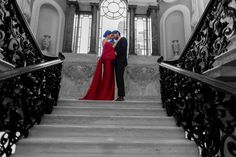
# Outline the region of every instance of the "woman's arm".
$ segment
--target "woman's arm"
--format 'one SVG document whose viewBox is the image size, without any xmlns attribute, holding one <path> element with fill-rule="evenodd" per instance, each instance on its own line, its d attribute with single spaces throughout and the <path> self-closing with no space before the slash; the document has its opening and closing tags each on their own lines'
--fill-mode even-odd
<svg viewBox="0 0 236 157">
<path fill-rule="evenodd" d="M 115 48 L 118 42 L 120 41 L 121 37 L 113 44 L 113 48 Z"/>
</svg>

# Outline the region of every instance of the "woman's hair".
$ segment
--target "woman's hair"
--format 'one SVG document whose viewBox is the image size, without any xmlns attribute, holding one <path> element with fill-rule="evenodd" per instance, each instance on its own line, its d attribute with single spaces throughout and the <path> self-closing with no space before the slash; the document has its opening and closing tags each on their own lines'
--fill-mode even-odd
<svg viewBox="0 0 236 157">
<path fill-rule="evenodd" d="M 104 38 L 113 33 L 109 30 L 106 30 L 104 34 L 103 35 Z"/>
</svg>

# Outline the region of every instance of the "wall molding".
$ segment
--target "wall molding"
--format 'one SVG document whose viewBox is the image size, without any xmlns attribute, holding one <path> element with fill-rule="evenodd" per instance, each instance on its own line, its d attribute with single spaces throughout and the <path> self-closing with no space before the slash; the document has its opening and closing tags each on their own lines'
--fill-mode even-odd
<svg viewBox="0 0 236 157">
<path fill-rule="evenodd" d="M 56 9 L 59 15 L 59 20 L 58 27 L 59 25 L 58 34 L 58 38 L 56 42 L 56 50 L 57 52 L 62 51 L 63 39 L 64 33 L 65 19 L 65 15 L 62 9 L 58 3 L 57 3 L 53 0 L 35 0 L 32 9 L 32 14 L 30 24 L 33 34 L 36 36 L 38 28 L 39 18 L 40 10 L 41 6 L 45 5 L 50 5 Z"/>
<path fill-rule="evenodd" d="M 166 10 L 162 16 L 160 22 L 160 34 L 161 50 L 161 54 L 165 59 L 167 56 L 167 50 L 166 33 L 166 26 L 165 28 L 166 21 L 169 15 L 170 15 L 174 12 L 178 11 L 182 13 L 184 18 L 184 28 L 185 34 L 184 33 L 185 43 L 186 45 L 191 34 L 191 17 L 189 8 L 188 8 L 184 5 L 175 5 Z"/>
</svg>

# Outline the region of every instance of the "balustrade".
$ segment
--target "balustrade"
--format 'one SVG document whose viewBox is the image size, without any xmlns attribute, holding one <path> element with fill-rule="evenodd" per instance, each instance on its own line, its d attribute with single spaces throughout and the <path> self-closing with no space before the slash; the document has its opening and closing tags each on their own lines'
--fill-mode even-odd
<svg viewBox="0 0 236 157">
<path fill-rule="evenodd" d="M 186 137 L 191 140 L 194 140 L 198 146 L 200 154 L 204 157 L 231 157 L 236 156 L 236 88 L 234 85 L 225 83 L 203 75 L 201 74 L 205 71 L 213 68 L 214 58 L 219 55 L 226 52 L 230 49 L 230 45 L 233 45 L 235 37 L 236 11 L 236 0 L 211 0 L 191 37 L 179 59 L 175 61 L 164 61 L 162 56 L 158 61 L 160 66 L 160 78 L 162 102 L 169 116 L 174 116 L 176 120 L 176 124 L 183 127 L 186 133 Z"/>
<path fill-rule="evenodd" d="M 28 136 L 30 128 L 35 124 L 40 123 L 42 116 L 46 113 L 51 113 L 53 108 L 57 103 L 60 85 L 63 55 L 59 53 L 59 57 L 48 57 L 43 55 L 34 37 L 15 0 L 0 0 L 0 46 L 2 55 L 2 59 L 14 65 L 15 69 L 0 73 L 0 156 L 5 157 L 9 156 L 14 152 L 17 142 L 22 138 Z"/>
</svg>

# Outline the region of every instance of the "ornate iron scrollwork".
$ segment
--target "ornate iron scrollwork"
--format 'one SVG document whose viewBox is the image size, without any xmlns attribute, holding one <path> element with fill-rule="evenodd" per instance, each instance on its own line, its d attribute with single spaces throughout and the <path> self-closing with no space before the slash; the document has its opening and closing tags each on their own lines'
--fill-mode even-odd
<svg viewBox="0 0 236 157">
<path fill-rule="evenodd" d="M 29 129 L 36 123 L 39 124 L 43 115 L 46 113 L 51 113 L 53 108 L 57 103 L 60 86 L 61 74 L 62 65 L 61 64 L 50 67 L 31 73 L 13 78 L 0 83 L 1 88 L 0 89 L 0 131 L 7 133 L 9 142 L 6 147 L 6 140 L 0 143 L 0 153 L 5 153 L 8 157 L 12 152 L 12 148 L 18 141 L 22 136 L 27 137 L 29 133 Z"/>
<path fill-rule="evenodd" d="M 0 45 L 1 51 L 0 51 L 3 56 L 3 59 L 10 63 L 15 65 L 17 67 L 22 67 L 39 63 L 44 62 L 42 53 L 40 51 L 29 29 L 27 24 L 24 19 L 21 13 L 18 9 L 15 0 L 1 0 L 0 3 Z"/>
<path fill-rule="evenodd" d="M 160 79 L 161 85 L 162 99 L 163 105 L 166 109 L 169 116 L 175 116 L 177 125 L 181 126 L 185 129 L 187 133 L 187 137 L 194 140 L 199 146 L 203 157 L 214 157 L 218 156 L 225 157 L 235 156 L 236 136 L 236 113 L 235 115 L 236 107 L 235 108 L 236 101 L 235 96 L 226 93 L 208 85 L 202 82 L 199 82 L 191 78 L 174 72 L 166 68 L 160 67 L 160 71 L 161 75 Z"/>
<path fill-rule="evenodd" d="M 60 63 L 29 73 L 28 73 L 15 77 L 0 82 L 0 156 L 9 156 L 13 153 L 17 143 L 20 138 L 28 136 L 30 128 L 36 123 L 40 123 L 42 116 L 46 113 L 51 113 L 53 108 L 57 103 L 60 86 L 62 64 Z M 17 67 L 25 67 L 31 65 L 37 64 L 52 60 L 59 59 L 43 56 L 19 9 L 15 0 L 0 0 L 0 52 L 6 61 L 13 64 Z M 62 54 L 59 54 L 59 58 L 62 60 L 64 59 Z"/>
<path fill-rule="evenodd" d="M 166 109 L 169 116 L 175 116 L 177 125 L 181 126 L 186 130 L 188 139 L 192 139 L 196 142 L 203 157 L 232 157 L 236 155 L 236 106 L 236 96 L 225 92 L 211 86 L 206 83 L 194 80 L 190 77 L 185 76 L 164 67 L 160 67 L 160 76 L 161 92 L 163 105 Z M 214 58 L 219 55 L 228 51 L 230 45 L 235 42 L 236 34 L 236 0 L 211 0 L 204 14 L 184 51 L 177 62 L 169 62 L 169 63 L 186 70 L 200 74 L 209 69 L 213 68 Z M 164 62 L 162 57 L 158 61 L 159 63 Z"/>
<path fill-rule="evenodd" d="M 196 29 L 195 33 L 186 47 L 178 62 L 181 68 L 196 72 L 197 73 L 201 73 L 209 69 L 213 68 L 214 57 L 226 52 L 229 45 L 235 40 L 236 36 L 235 27 L 236 29 L 236 18 L 235 14 L 236 14 L 235 0 L 215 0 L 210 2 L 211 5 L 208 8 Z"/>
</svg>

